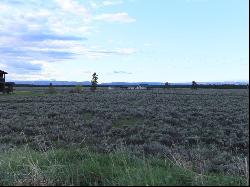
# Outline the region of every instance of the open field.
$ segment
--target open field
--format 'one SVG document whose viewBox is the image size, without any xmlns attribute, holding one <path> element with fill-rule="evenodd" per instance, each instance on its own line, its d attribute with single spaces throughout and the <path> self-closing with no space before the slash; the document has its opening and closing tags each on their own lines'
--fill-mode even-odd
<svg viewBox="0 0 250 187">
<path fill-rule="evenodd" d="M 44 152 L 54 150 L 83 149 L 87 147 L 96 154 L 111 154 L 121 149 L 139 158 L 155 156 L 159 159 L 167 159 L 174 162 L 177 166 L 201 174 L 220 174 L 246 177 L 247 173 L 246 166 L 248 162 L 249 140 L 249 99 L 248 90 L 201 90 L 180 89 L 158 90 L 141 90 L 129 91 L 100 89 L 95 94 L 86 89 L 82 94 L 68 94 L 70 88 L 57 88 L 58 94 L 44 95 L 45 88 L 17 88 L 16 93 L 12 95 L 0 95 L 0 155 L 12 150 L 16 150 L 25 145 L 34 150 Z"/>
</svg>

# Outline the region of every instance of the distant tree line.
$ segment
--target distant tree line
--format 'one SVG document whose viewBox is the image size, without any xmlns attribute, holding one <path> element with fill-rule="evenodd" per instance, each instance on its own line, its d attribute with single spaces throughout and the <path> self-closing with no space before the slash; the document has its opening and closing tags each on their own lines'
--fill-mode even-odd
<svg viewBox="0 0 250 187">
<path fill-rule="evenodd" d="M 225 84 L 220 84 L 222 85 L 214 84 L 198 84 L 195 80 L 194 82 L 193 80 L 191 85 L 181 85 L 171 84 L 168 82 L 167 82 L 163 85 L 151 85 L 147 84 L 139 85 L 145 87 L 148 89 L 155 88 L 162 88 L 166 89 L 173 88 L 190 88 L 194 90 L 199 89 L 197 88 L 210 89 L 249 89 L 249 84 L 245 85 Z M 81 88 L 80 88 L 79 84 L 77 88 L 79 93 L 82 92 L 82 87 L 89 87 L 92 92 L 95 92 L 98 86 L 99 87 L 116 87 L 125 88 L 139 86 L 137 85 L 98 85 L 98 77 L 97 73 L 93 73 L 91 83 L 91 85 L 82 85 Z M 54 92 L 54 87 L 76 87 L 76 85 L 52 85 L 52 83 L 50 83 L 49 87 L 49 91 L 52 92 Z M 19 87 L 48 87 L 48 85 L 42 85 L 24 84 L 17 84 L 14 86 Z"/>
<path fill-rule="evenodd" d="M 211 89 L 247 89 L 250 87 L 247 85 L 239 85 L 229 84 L 217 85 L 213 84 L 205 85 L 200 84 L 196 87 L 198 88 Z M 43 85 L 25 84 L 16 84 L 15 87 L 48 87 L 48 85 Z M 167 88 L 190 88 L 193 86 L 191 85 L 177 85 L 169 84 Z M 96 88 L 99 87 L 104 87 L 102 88 L 109 87 L 130 87 L 131 85 L 128 86 L 122 85 L 97 85 Z M 146 87 L 153 88 L 166 88 L 166 86 L 164 85 L 149 85 Z M 52 85 L 55 87 L 74 87 L 77 85 Z M 83 85 L 82 87 L 90 88 L 93 85 Z M 139 86 L 137 85 L 132 85 L 133 86 Z"/>
</svg>

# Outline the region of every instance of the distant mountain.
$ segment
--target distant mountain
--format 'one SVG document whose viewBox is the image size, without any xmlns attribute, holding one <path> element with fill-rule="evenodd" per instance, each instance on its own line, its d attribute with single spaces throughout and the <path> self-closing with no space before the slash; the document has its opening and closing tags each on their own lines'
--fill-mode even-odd
<svg viewBox="0 0 250 187">
<path fill-rule="evenodd" d="M 249 81 L 225 81 L 221 82 L 198 82 L 198 84 L 209 85 L 226 85 L 224 84 L 229 85 L 244 85 L 249 84 Z"/>
<path fill-rule="evenodd" d="M 42 86 L 49 85 L 51 83 L 54 85 L 58 86 L 67 85 L 91 85 L 91 82 L 87 81 L 82 82 L 70 81 L 12 81 L 16 83 L 14 84 L 20 84 L 35 85 Z"/>
<path fill-rule="evenodd" d="M 163 85 L 166 83 L 156 82 L 113 82 L 109 83 L 103 83 L 99 85 L 107 85 L 116 86 L 120 85 L 118 86 L 122 86 L 125 85 L 123 86 L 136 85 Z"/>
<path fill-rule="evenodd" d="M 46 80 L 43 80 L 39 81 L 11 81 L 18 85 L 19 84 L 34 85 L 43 86 L 48 85 L 51 83 L 54 85 L 59 86 L 68 85 L 70 86 L 75 85 L 87 85 L 85 86 L 91 85 L 91 82 L 89 81 L 80 82 L 74 81 L 61 81 L 51 80 L 53 81 Z M 98 85 L 107 86 L 132 86 L 143 85 L 160 86 L 165 84 L 166 83 L 158 82 L 113 82 L 109 83 L 102 83 Z M 207 85 L 223 85 L 227 84 L 238 85 L 244 85 L 249 84 L 249 81 L 227 81 L 223 82 L 197 82 L 198 84 Z M 189 85 L 193 84 L 191 82 L 177 83 L 173 83 L 169 82 L 170 85 Z"/>
</svg>

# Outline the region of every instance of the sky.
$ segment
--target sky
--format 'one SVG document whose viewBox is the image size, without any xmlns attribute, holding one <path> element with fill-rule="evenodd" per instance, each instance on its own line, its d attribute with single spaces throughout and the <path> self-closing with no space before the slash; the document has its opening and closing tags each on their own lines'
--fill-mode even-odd
<svg viewBox="0 0 250 187">
<path fill-rule="evenodd" d="M 8 72 L 7 80 L 33 80 L 82 81 L 89 81 L 95 71 L 99 76 L 99 83 L 110 82 L 190 82 L 194 80 L 198 82 L 221 81 L 230 81 L 249 80 L 249 0 L 244 0 L 0 0 L 0 69 Z"/>
</svg>

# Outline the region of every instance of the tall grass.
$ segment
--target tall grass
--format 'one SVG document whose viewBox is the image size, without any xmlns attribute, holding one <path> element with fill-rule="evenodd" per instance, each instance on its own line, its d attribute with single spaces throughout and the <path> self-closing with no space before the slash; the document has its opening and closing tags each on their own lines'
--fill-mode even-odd
<svg viewBox="0 0 250 187">
<path fill-rule="evenodd" d="M 91 152 L 87 149 L 79 149 L 65 150 L 61 149 L 44 152 L 37 152 L 26 147 L 25 148 L 12 151 L 0 155 L 0 185 L 37 185 L 42 186 L 53 185 L 112 185 L 110 186 L 123 185 L 127 186 L 130 185 L 181 185 L 185 186 L 196 185 L 247 185 L 245 178 L 220 175 L 204 175 L 202 176 L 198 174 L 180 167 L 167 160 L 155 158 L 140 158 L 130 154 L 118 150 L 116 153 L 103 154 Z"/>
</svg>

